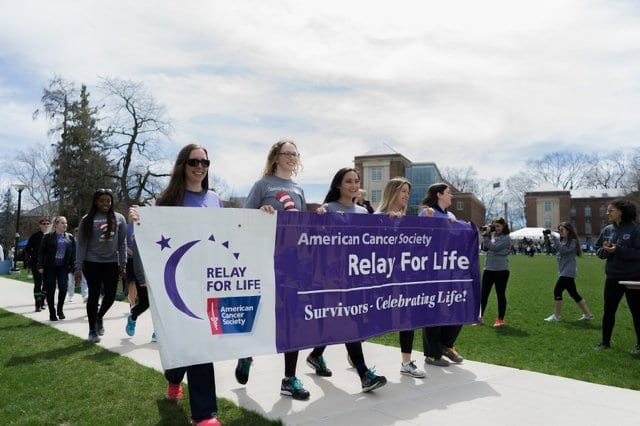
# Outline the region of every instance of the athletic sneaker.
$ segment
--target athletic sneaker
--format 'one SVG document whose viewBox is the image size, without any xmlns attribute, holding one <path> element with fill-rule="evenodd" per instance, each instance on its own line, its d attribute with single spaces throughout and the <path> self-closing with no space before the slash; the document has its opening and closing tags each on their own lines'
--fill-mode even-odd
<svg viewBox="0 0 640 426">
<path fill-rule="evenodd" d="M 594 319 L 596 317 L 593 314 L 589 315 L 584 314 L 577 320 L 582 321 L 589 321 Z"/>
<path fill-rule="evenodd" d="M 415 361 L 411 360 L 410 362 L 406 363 L 401 363 L 401 367 L 400 372 L 401 374 L 408 375 L 415 378 L 422 378 L 426 377 L 426 372 L 415 365 Z"/>
<path fill-rule="evenodd" d="M 305 400 L 309 398 L 310 394 L 306 389 L 304 389 L 301 381 L 295 377 L 290 377 L 288 378 L 283 378 L 282 380 L 280 394 L 283 395 L 290 396 L 294 399 L 299 400 Z"/>
<path fill-rule="evenodd" d="M 128 336 L 134 336 L 135 332 L 136 325 L 136 321 L 133 320 L 131 314 L 129 314 L 127 318 L 127 322 L 125 330 Z"/>
<path fill-rule="evenodd" d="M 431 365 L 443 367 L 447 367 L 450 366 L 450 362 L 440 357 L 441 358 L 430 357 L 428 356 L 424 358 L 426 363 Z"/>
<path fill-rule="evenodd" d="M 243 385 L 247 383 L 249 378 L 249 374 L 250 368 L 252 364 L 252 358 L 251 357 L 245 358 L 238 359 L 237 364 L 235 371 L 235 377 L 238 383 Z"/>
<path fill-rule="evenodd" d="M 561 320 L 560 317 L 559 317 L 554 314 L 553 314 L 548 317 L 544 319 L 545 321 L 550 322 L 557 322 Z M 584 318 L 584 315 L 583 316 Z"/>
<path fill-rule="evenodd" d="M 155 343 L 156 341 L 157 343 L 157 336 L 155 330 L 154 330 L 151 337 L 151 342 Z"/>
<path fill-rule="evenodd" d="M 368 369 L 365 374 L 365 376 L 361 379 L 362 389 L 363 392 L 369 392 L 379 388 L 385 385 L 387 381 L 386 377 L 376 375 L 374 369 Z"/>
<path fill-rule="evenodd" d="M 310 355 L 306 358 L 306 362 L 308 366 L 314 369 L 316 374 L 320 376 L 327 377 L 331 377 L 333 372 L 329 369 L 327 367 L 323 356 L 315 357 Z"/>
<path fill-rule="evenodd" d="M 183 395 L 183 391 L 181 383 L 174 384 L 175 383 L 168 383 L 167 391 L 166 396 L 167 394 L 167 399 L 172 400 L 176 400 L 181 399 Z"/>
<path fill-rule="evenodd" d="M 103 320 L 101 319 L 97 319 L 96 322 L 96 330 L 98 335 L 100 336 L 104 335 L 105 331 L 103 325 Z"/>
<path fill-rule="evenodd" d="M 494 323 L 493 326 L 494 327 L 501 327 L 505 325 L 505 323 L 504 319 L 497 318 Z"/>
<path fill-rule="evenodd" d="M 452 362 L 457 363 L 462 363 L 464 359 L 458 352 L 455 347 L 448 348 L 444 347 L 443 346 L 442 351 L 443 355 L 449 358 Z"/>
<path fill-rule="evenodd" d="M 593 349 L 598 350 L 603 350 L 610 349 L 610 344 L 600 343 Z"/>
<path fill-rule="evenodd" d="M 100 342 L 100 338 L 96 332 L 94 331 L 90 331 L 88 337 L 88 342 L 92 343 L 96 343 Z"/>
<path fill-rule="evenodd" d="M 192 425 L 197 426 L 221 426 L 221 424 L 216 417 L 211 418 L 198 421 L 192 421 Z"/>
</svg>

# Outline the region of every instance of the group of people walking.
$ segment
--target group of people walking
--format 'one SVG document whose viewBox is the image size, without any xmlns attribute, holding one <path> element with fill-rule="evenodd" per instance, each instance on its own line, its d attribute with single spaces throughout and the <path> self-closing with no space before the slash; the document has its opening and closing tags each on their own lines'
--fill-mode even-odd
<svg viewBox="0 0 640 426">
<path fill-rule="evenodd" d="M 68 232 L 66 219 L 60 215 L 50 223 L 44 219 L 40 224 L 42 236 L 34 236 L 33 247 L 39 247 L 34 278 L 34 294 L 36 310 L 43 309 L 46 299 L 51 321 L 65 318 L 63 307 L 69 271 L 73 271 L 76 283 L 85 276 L 88 288 L 87 313 L 89 327 L 88 341 L 98 342 L 105 331 L 103 318 L 114 302 L 118 280 L 128 274 L 128 280 L 136 283 L 138 302 L 127 319 L 126 334 L 134 335 L 136 319 L 149 305 L 144 274 L 131 230 L 127 248 L 127 226 L 125 217 L 114 210 L 114 199 L 110 190 L 100 189 L 95 192 L 90 210 L 80 221 L 77 240 Z M 626 289 L 619 281 L 640 281 L 640 230 L 636 224 L 637 215 L 635 205 L 625 200 L 615 200 L 607 210 L 611 224 L 604 229 L 596 245 L 598 256 L 606 260 L 605 303 L 602 341 L 598 347 L 604 349 L 609 347 L 618 304 L 624 294 L 632 311 L 640 351 L 640 291 Z M 306 211 L 304 188 L 292 179 L 302 168 L 299 149 L 293 140 L 282 139 L 270 147 L 260 179 L 255 182 L 243 207 L 258 209 L 268 214 L 290 211 Z M 222 201 L 209 187 L 209 171 L 211 161 L 206 148 L 190 143 L 180 151 L 175 161 L 168 185 L 155 202 L 160 206 L 222 208 Z M 481 249 L 487 253 L 481 284 L 481 299 L 477 324 L 482 324 L 491 291 L 495 286 L 498 305 L 498 314 L 493 327 L 504 327 L 507 306 L 506 291 L 509 275 L 508 255 L 510 251 L 509 228 L 504 218 L 497 218 L 481 232 Z M 218 425 L 214 365 L 210 362 L 165 370 L 167 397 L 174 400 L 182 397 L 182 381 L 187 375 L 192 419 L 197 425 Z M 562 222 L 558 227 L 560 238 L 552 238 L 557 253 L 559 277 L 554 290 L 554 312 L 546 321 L 557 321 L 561 319 L 562 294 L 566 289 L 583 312 L 581 321 L 595 318 L 575 287 L 576 257 L 580 255 L 580 243 L 570 222 Z M 360 175 L 355 168 L 342 168 L 335 173 L 325 198 L 317 213 L 368 214 L 371 210 L 361 205 Z M 443 367 L 464 361 L 454 346 L 462 325 L 425 327 L 422 331 L 425 363 Z M 412 183 L 400 176 L 387 181 L 376 213 L 400 218 L 406 214 Z M 454 223 L 458 219 L 449 210 L 453 195 L 447 183 L 431 185 L 423 201 L 419 216 L 446 218 Z M 388 380 L 367 366 L 360 341 L 345 342 L 349 361 L 358 373 L 363 392 L 370 392 L 385 385 Z M 305 401 L 311 396 L 297 377 L 298 351 L 284 353 L 284 371 L 279 393 Z M 399 332 L 401 358 L 400 373 L 422 379 L 427 373 L 412 360 L 414 329 Z M 323 356 L 325 346 L 314 348 L 305 360 L 318 376 L 329 377 L 333 374 Z M 243 385 L 248 383 L 253 358 L 238 359 L 235 371 L 236 380 Z M 134 222 L 140 219 L 141 211 L 134 205 L 129 211 L 129 220 Z M 44 289 L 38 285 L 37 273 L 43 275 Z M 57 306 L 54 299 L 56 282 L 59 293 Z M 127 270 L 127 250 L 129 250 L 129 270 Z"/>
</svg>

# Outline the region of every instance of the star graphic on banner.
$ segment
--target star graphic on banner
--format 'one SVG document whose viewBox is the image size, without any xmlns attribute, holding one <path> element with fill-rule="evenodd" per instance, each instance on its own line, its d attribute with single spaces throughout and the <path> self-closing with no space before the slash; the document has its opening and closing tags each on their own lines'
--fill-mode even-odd
<svg viewBox="0 0 640 426">
<path fill-rule="evenodd" d="M 171 238 L 167 238 L 163 236 L 165 235 L 161 235 L 161 239 L 159 241 L 155 242 L 160 245 L 161 249 L 161 251 L 165 248 L 171 248 L 169 244 L 169 242 Z"/>
</svg>

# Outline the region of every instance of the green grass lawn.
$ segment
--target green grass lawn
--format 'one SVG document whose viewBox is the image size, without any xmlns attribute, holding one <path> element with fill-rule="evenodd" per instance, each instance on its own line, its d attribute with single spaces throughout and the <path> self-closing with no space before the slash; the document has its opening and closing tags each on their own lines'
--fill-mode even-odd
<svg viewBox="0 0 640 426">
<path fill-rule="evenodd" d="M 636 343 L 630 314 L 625 298 L 621 301 L 613 334 L 612 349 L 604 351 L 596 351 L 592 348 L 601 341 L 601 323 L 603 299 L 604 261 L 594 256 L 583 256 L 578 259 L 578 272 L 577 283 L 578 291 L 587 303 L 597 319 L 584 322 L 577 321 L 581 314 L 580 309 L 565 291 L 563 296 L 564 302 L 561 322 L 549 323 L 543 320 L 553 312 L 553 289 L 557 276 L 556 258 L 551 256 L 539 255 L 532 257 L 518 255 L 510 257 L 511 272 L 507 290 L 506 327 L 493 329 L 492 324 L 497 312 L 497 301 L 493 290 L 485 315 L 486 324 L 482 326 L 464 326 L 455 345 L 467 359 L 620 387 L 640 390 L 640 377 L 636 372 L 640 364 L 640 358 L 630 354 Z M 369 340 L 378 343 L 399 347 L 397 333 L 392 333 Z M 413 349 L 422 352 L 421 333 L 417 333 Z"/>
<path fill-rule="evenodd" d="M 44 425 L 105 424 L 130 425 L 162 424 L 171 425 L 189 424 L 189 406 L 187 396 L 177 403 L 165 400 L 166 381 L 161 373 L 50 327 L 0 309 L 0 424 Z M 593 256 L 584 256 L 578 259 L 578 290 L 587 301 L 597 320 L 579 323 L 580 310 L 566 294 L 562 322 L 548 323 L 542 320 L 553 312 L 553 288 L 557 275 L 555 258 L 541 255 L 531 258 L 524 256 L 511 256 L 511 275 L 507 291 L 508 303 L 505 328 L 494 329 L 491 324 L 496 315 L 495 292 L 491 296 L 485 317 L 488 324 L 483 326 L 464 326 L 456 346 L 467 359 L 632 389 L 640 390 L 640 376 L 636 374 L 640 359 L 629 354 L 636 342 L 626 300 L 621 302 L 610 351 L 594 351 L 594 347 L 600 340 L 600 321 L 602 313 L 603 261 Z M 226 425 L 261 425 L 276 424 L 236 406 L 227 400 L 219 399 L 220 420 Z M 369 340 L 398 347 L 397 333 L 391 333 Z M 416 333 L 415 350 L 421 352 L 422 345 L 420 333 Z M 13 277 L 30 282 L 24 273 Z"/>
</svg>

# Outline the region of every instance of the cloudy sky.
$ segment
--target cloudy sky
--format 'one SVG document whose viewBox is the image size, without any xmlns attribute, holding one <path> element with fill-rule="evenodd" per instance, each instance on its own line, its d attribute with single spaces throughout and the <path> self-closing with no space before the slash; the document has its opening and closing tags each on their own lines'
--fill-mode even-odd
<svg viewBox="0 0 640 426">
<path fill-rule="evenodd" d="M 440 168 L 473 166 L 487 180 L 506 178 L 523 169 L 524 160 L 562 149 L 590 152 L 640 146 L 640 3 L 634 0 L 438 1 L 293 1 L 59 1 L 3 1 L 0 19 L 0 149 L 6 159 L 14 149 L 51 141 L 46 134 L 49 122 L 31 119 L 47 82 L 56 74 L 96 92 L 99 75 L 144 82 L 157 101 L 166 107 L 174 129 L 170 140 L 163 145 L 163 155 L 172 161 L 181 145 L 195 141 L 207 147 L 214 162 L 213 172 L 230 183 L 236 195 L 244 195 L 260 173 L 269 146 L 281 137 L 292 137 L 298 142 L 305 168 L 297 179 L 304 185 L 326 187 L 337 168 L 353 164 L 351 159 L 385 143 L 415 162 L 435 161 Z"/>
</svg>

